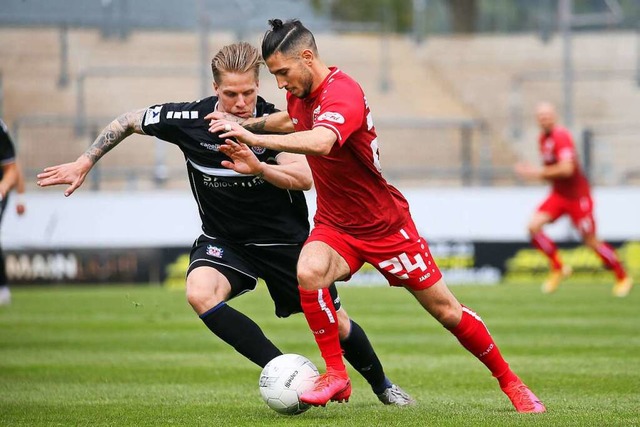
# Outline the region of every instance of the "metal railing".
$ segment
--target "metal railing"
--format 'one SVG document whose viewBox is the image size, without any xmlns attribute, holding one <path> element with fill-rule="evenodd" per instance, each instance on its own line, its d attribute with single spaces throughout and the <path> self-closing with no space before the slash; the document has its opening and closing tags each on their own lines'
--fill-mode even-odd
<svg viewBox="0 0 640 427">
<path fill-rule="evenodd" d="M 640 183 L 640 166 L 635 155 L 628 154 L 637 152 L 637 137 L 640 133 L 640 126 L 636 123 L 610 123 L 590 126 L 585 129 L 582 134 L 582 153 L 584 169 L 591 181 L 595 183 L 606 183 L 614 185 L 631 185 Z"/>
<path fill-rule="evenodd" d="M 198 70 L 193 67 L 169 67 L 165 68 L 149 67 L 102 67 L 100 68 L 89 68 L 79 73 L 76 78 L 77 97 L 76 98 L 76 110 L 75 131 L 77 136 L 84 135 L 87 129 L 86 125 L 88 117 L 86 98 L 86 84 L 87 80 L 95 78 L 152 78 L 182 76 L 192 76 L 201 77 L 202 75 Z"/>
<path fill-rule="evenodd" d="M 516 75 L 512 78 L 510 86 L 509 104 L 509 115 L 510 133 L 511 137 L 514 141 L 518 141 L 523 136 L 524 122 L 523 106 L 524 104 L 524 89 L 526 85 L 533 83 L 540 83 L 561 82 L 563 78 L 563 71 L 555 70 L 538 70 L 521 73 Z M 637 70 L 597 70 L 584 70 L 576 71 L 573 76 L 573 82 L 627 81 L 632 82 L 636 79 Z"/>
</svg>

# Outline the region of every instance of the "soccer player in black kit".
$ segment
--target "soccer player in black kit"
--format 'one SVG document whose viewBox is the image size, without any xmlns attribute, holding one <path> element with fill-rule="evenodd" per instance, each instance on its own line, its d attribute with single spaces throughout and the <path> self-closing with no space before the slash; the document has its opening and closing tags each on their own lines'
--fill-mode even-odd
<svg viewBox="0 0 640 427">
<path fill-rule="evenodd" d="M 24 181 L 19 167 L 16 161 L 15 148 L 8 131 L 5 123 L 0 118 L 0 223 L 8 203 L 9 194 L 11 190 L 16 189 L 18 193 L 24 192 Z M 11 301 L 11 295 L 8 284 L 5 268 L 4 258 L 0 247 L 0 305 L 8 305 Z M 20 199 L 16 204 L 17 213 L 21 216 L 24 212 L 24 207 Z"/>
<path fill-rule="evenodd" d="M 309 233 L 308 211 L 303 191 L 312 188 L 311 172 L 303 155 L 241 146 L 233 150 L 225 149 L 223 141 L 208 132 L 209 122 L 203 118 L 214 110 L 244 118 L 264 116 L 277 111 L 274 106 L 258 96 L 259 69 L 263 62 L 257 49 L 247 43 L 237 43 L 223 47 L 212 59 L 213 85 L 217 95 L 193 102 L 160 104 L 123 114 L 105 128 L 90 147 L 74 162 L 45 168 L 38 176 L 38 186 L 69 184 L 64 196 L 70 196 L 83 182 L 90 170 L 101 157 L 132 133 L 152 136 L 177 145 L 184 154 L 192 192 L 198 206 L 203 232 L 193 244 L 186 280 L 186 294 L 188 302 L 210 330 L 244 356 L 261 367 L 282 353 L 263 333 L 259 326 L 247 316 L 226 304 L 228 300 L 255 288 L 258 278 L 263 278 L 274 303 L 276 316 L 283 317 L 302 312 L 296 274 L 296 265 L 301 248 Z M 331 292 L 339 321 L 341 343 L 346 359 L 369 383 L 381 402 L 390 405 L 404 406 L 414 403 L 413 399 L 385 376 L 382 366 L 363 329 L 347 315 L 338 298 L 336 288 L 332 285 Z"/>
</svg>

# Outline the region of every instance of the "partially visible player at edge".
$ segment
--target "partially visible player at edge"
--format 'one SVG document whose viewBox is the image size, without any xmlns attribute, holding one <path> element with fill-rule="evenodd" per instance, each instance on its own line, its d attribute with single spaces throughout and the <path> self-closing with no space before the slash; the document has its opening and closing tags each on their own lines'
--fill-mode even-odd
<svg viewBox="0 0 640 427">
<path fill-rule="evenodd" d="M 303 249 L 298 264 L 298 277 L 303 310 L 326 365 L 326 372 L 317 379 L 313 388 L 301 396 L 302 401 L 312 405 L 325 405 L 328 401 L 347 401 L 351 393 L 351 385 L 341 353 L 336 317 L 327 288 L 336 280 L 348 280 L 366 261 L 376 267 L 393 286 L 404 286 L 432 316 L 456 336 L 462 345 L 488 367 L 518 412 L 544 412 L 546 408 L 509 367 L 479 316 L 470 309 L 461 305 L 449 290 L 429 251 L 427 243 L 418 233 L 410 215 L 408 203 L 398 190 L 386 182 L 381 173 L 378 155 L 378 144 L 372 117 L 363 92 L 358 83 L 337 68 L 327 66 L 321 61 L 312 33 L 297 20 L 284 22 L 274 19 L 262 42 L 262 54 L 279 87 L 287 90 L 288 114 L 284 112 L 244 122 L 246 128 L 220 114 L 208 115 L 212 119 L 210 131 L 220 133 L 230 147 L 241 148 L 232 138 L 251 146 L 306 154 L 313 174 L 317 195 L 317 209 L 314 228 Z M 295 133 L 280 135 L 253 134 L 250 130 L 285 131 L 295 128 Z"/>
<path fill-rule="evenodd" d="M 25 189 L 24 180 L 21 170 L 16 160 L 15 148 L 8 131 L 6 124 L 0 118 L 0 224 L 9 200 L 9 194 L 13 189 L 17 193 L 16 208 L 17 215 L 23 215 L 25 211 L 25 207 L 22 195 Z M 5 270 L 4 258 L 0 247 L 0 305 L 7 305 L 11 303 L 11 295 Z"/>
<path fill-rule="evenodd" d="M 74 162 L 46 168 L 38 177 L 39 186 L 71 184 L 64 192 L 67 197 L 78 188 L 98 160 L 132 133 L 153 136 L 177 145 L 183 153 L 192 190 L 201 217 L 203 234 L 196 239 L 192 247 L 186 281 L 187 300 L 209 330 L 245 357 L 261 367 L 282 353 L 265 335 L 255 322 L 225 302 L 255 288 L 258 278 L 264 279 L 275 306 L 276 316 L 283 317 L 302 312 L 296 276 L 296 264 L 303 244 L 309 233 L 308 211 L 303 191 L 311 188 L 312 176 L 304 156 L 272 150 L 246 148 L 228 154 L 221 139 L 209 133 L 204 116 L 212 111 L 228 112 L 245 118 L 275 113 L 275 107 L 258 96 L 259 69 L 263 62 L 257 49 L 246 42 L 224 46 L 212 59 L 213 85 L 216 95 L 192 102 L 159 104 L 121 115 L 104 129 L 89 149 Z M 414 403 L 412 398 L 386 377 L 382 366 L 363 329 L 349 317 L 340 303 L 335 286 L 331 285 L 330 307 L 338 312 L 341 345 L 347 359 L 367 380 L 382 403 L 389 405 L 403 406 Z"/>
<path fill-rule="evenodd" d="M 516 164 L 515 171 L 521 177 L 528 180 L 546 180 L 552 184 L 551 193 L 538 208 L 529 222 L 528 228 L 533 246 L 542 252 L 550 260 L 551 268 L 549 276 L 542 286 L 542 292 L 551 293 L 556 291 L 561 281 L 571 274 L 571 268 L 562 262 L 555 243 L 543 231 L 543 227 L 566 214 L 570 217 L 575 227 L 580 233 L 585 244 L 595 251 L 607 268 L 613 270 L 616 280 L 612 290 L 613 296 L 624 297 L 628 295 L 632 287 L 632 279 L 628 276 L 613 247 L 596 238 L 596 225 L 593 214 L 593 203 L 589 184 L 579 165 L 576 150 L 569 130 L 557 125 L 557 115 L 553 105 L 543 101 L 536 108 L 537 121 L 541 131 L 539 138 L 539 147 L 543 162 L 543 167 L 537 167 L 524 162 Z"/>
</svg>

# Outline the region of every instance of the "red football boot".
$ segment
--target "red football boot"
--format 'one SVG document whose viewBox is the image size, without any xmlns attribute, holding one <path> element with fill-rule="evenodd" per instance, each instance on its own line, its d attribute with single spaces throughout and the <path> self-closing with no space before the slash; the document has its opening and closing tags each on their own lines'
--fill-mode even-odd
<svg viewBox="0 0 640 427">
<path fill-rule="evenodd" d="M 351 392 L 351 383 L 346 371 L 340 371 L 328 369 L 326 373 L 319 376 L 316 380 L 312 389 L 304 393 L 300 397 L 300 401 L 315 406 L 325 406 L 327 402 L 332 401 L 343 402 L 348 402 Z"/>
<path fill-rule="evenodd" d="M 503 392 L 508 396 L 516 410 L 521 413 L 541 413 L 547 411 L 544 405 L 526 385 L 518 378 L 518 379 L 509 383 L 506 387 L 502 388 Z"/>
</svg>

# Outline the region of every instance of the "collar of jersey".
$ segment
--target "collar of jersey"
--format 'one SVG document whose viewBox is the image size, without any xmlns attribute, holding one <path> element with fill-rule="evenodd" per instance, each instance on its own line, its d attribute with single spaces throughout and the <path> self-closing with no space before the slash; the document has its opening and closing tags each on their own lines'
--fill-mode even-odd
<svg viewBox="0 0 640 427">
<path fill-rule="evenodd" d="M 330 71 L 330 72 L 316 90 L 311 93 L 308 97 L 308 100 L 312 100 L 316 98 L 317 98 L 325 87 L 330 79 L 340 72 L 340 70 L 336 67 L 329 67 Z"/>
</svg>

